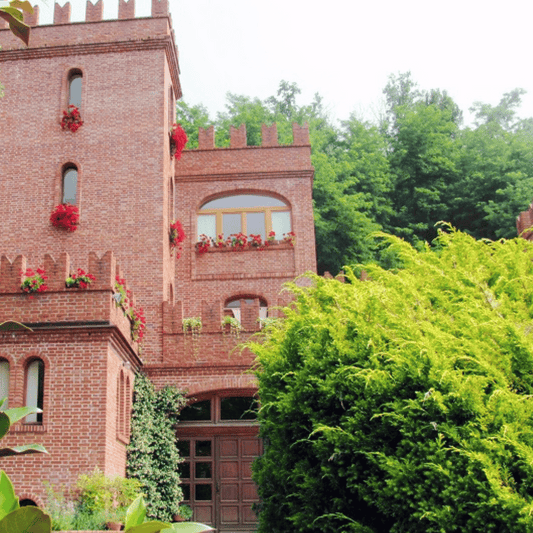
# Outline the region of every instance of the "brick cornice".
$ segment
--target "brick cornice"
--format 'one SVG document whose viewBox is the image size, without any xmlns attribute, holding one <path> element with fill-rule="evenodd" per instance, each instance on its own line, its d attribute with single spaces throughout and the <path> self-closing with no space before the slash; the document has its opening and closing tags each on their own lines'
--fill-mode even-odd
<svg viewBox="0 0 533 533">
<path fill-rule="evenodd" d="M 66 56 L 108 53 L 120 53 L 134 51 L 141 51 L 161 49 L 165 50 L 172 80 L 176 94 L 177 99 L 182 97 L 179 75 L 179 68 L 176 49 L 173 38 L 170 34 L 165 36 L 152 38 L 143 40 L 111 41 L 107 42 L 76 44 L 70 44 L 46 47 L 32 48 L 24 48 L 0 51 L 0 63 L 9 61 L 28 60 Z"/>
<path fill-rule="evenodd" d="M 249 172 L 245 173 L 237 171 L 235 173 L 213 174 L 191 173 L 187 175 L 182 175 L 176 174 L 175 177 L 176 182 L 220 181 L 247 180 L 272 179 L 305 178 L 313 180 L 314 169 L 307 170 L 263 172 Z"/>
</svg>

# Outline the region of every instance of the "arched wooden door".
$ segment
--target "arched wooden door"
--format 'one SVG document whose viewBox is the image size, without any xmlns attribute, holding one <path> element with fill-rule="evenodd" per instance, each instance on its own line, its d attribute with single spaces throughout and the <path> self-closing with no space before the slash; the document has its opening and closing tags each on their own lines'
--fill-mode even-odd
<svg viewBox="0 0 533 533">
<path fill-rule="evenodd" d="M 262 443 L 258 436 L 258 425 L 254 422 L 255 414 L 249 408 L 254 399 L 249 396 L 235 396 L 220 393 L 195 403 L 182 412 L 184 420 L 178 423 L 177 431 L 178 443 L 184 461 L 180 469 L 184 501 L 193 508 L 193 520 L 213 525 L 220 532 L 253 532 L 256 528 L 257 518 L 253 508 L 258 501 L 257 489 L 252 479 L 251 467 L 253 460 L 262 453 Z"/>
</svg>

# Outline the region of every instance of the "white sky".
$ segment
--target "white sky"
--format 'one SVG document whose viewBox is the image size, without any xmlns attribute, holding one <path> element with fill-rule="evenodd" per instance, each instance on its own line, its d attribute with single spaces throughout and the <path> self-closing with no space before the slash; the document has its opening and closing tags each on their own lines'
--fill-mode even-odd
<svg viewBox="0 0 533 533">
<path fill-rule="evenodd" d="M 226 91 L 263 99 L 276 93 L 280 80 L 296 82 L 303 91 L 296 102 L 307 105 L 318 91 L 333 118 L 344 119 L 354 110 L 370 118 L 380 108 L 383 90 L 389 74 L 410 71 L 421 89 L 439 88 L 448 91 L 469 119 L 468 109 L 475 100 L 496 105 L 504 93 L 518 87 L 528 90 L 518 114 L 523 118 L 533 117 L 533 45 L 532 41 L 533 3 L 529 0 L 508 0 L 504 3 L 493 0 L 402 0 L 330 0 L 328 4 L 322 0 L 169 0 L 180 58 L 183 99 L 189 104 L 205 104 L 212 118 L 224 108 Z M 41 7 L 41 24 L 52 23 L 53 0 L 37 0 Z M 72 0 L 73 21 L 84 20 L 85 0 Z M 117 18 L 118 0 L 104 0 L 104 18 Z M 151 0 L 136 0 L 136 16 L 150 15 Z"/>
</svg>

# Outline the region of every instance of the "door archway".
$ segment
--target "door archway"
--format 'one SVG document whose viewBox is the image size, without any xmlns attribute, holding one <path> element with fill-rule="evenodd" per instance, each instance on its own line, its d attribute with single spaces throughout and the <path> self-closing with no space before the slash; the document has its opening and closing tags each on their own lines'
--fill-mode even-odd
<svg viewBox="0 0 533 533">
<path fill-rule="evenodd" d="M 256 487 L 251 475 L 252 461 L 262 453 L 262 443 L 258 436 L 259 430 L 256 420 L 257 403 L 253 395 L 254 391 L 244 390 L 237 391 L 231 390 L 202 395 L 182 410 L 176 431 L 180 453 L 184 461 L 180 466 L 180 473 L 185 503 L 193 508 L 193 520 L 209 524 L 216 528 L 218 532 L 230 531 L 255 532 L 257 521 L 254 507 L 259 501 Z"/>
</svg>

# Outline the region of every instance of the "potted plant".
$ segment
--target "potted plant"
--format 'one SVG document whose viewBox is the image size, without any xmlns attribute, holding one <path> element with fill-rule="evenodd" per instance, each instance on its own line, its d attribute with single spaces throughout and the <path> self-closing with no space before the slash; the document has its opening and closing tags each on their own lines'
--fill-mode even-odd
<svg viewBox="0 0 533 533">
<path fill-rule="evenodd" d="M 204 234 L 200 234 L 199 240 L 196 244 L 196 249 L 199 254 L 201 254 L 206 253 L 209 248 L 211 245 L 211 238 Z"/>
<path fill-rule="evenodd" d="M 48 278 L 46 277 L 44 269 L 37 268 L 35 273 L 30 267 L 24 272 L 20 272 L 21 276 L 25 276 L 25 278 L 21 284 L 21 288 L 25 293 L 43 292 L 47 290 L 48 288 L 44 281 Z"/>
<path fill-rule="evenodd" d="M 240 333 L 242 329 L 242 325 L 240 321 L 234 317 L 229 315 L 223 317 L 221 324 L 221 328 L 225 337 L 229 329 L 230 335 L 236 339 L 240 338 Z"/>
<path fill-rule="evenodd" d="M 227 245 L 236 250 L 243 250 L 246 246 L 248 242 L 248 236 L 241 232 L 239 233 L 230 235 L 227 241 Z"/>
<path fill-rule="evenodd" d="M 63 116 L 61 122 L 61 126 L 63 130 L 68 130 L 74 133 L 83 125 L 83 121 L 79 110 L 76 106 L 72 104 L 68 106 L 67 111 L 63 111 Z"/>
<path fill-rule="evenodd" d="M 180 124 L 174 124 L 171 129 L 170 134 L 170 151 L 171 157 L 175 157 L 175 159 L 179 161 L 181 158 L 182 152 L 186 145 L 188 141 L 187 135 L 184 130 Z"/>
<path fill-rule="evenodd" d="M 182 249 L 181 245 L 185 239 L 186 236 L 181 223 L 178 219 L 175 222 L 171 224 L 170 229 L 170 244 L 172 249 L 176 248 L 177 250 L 176 258 L 180 259 Z"/>
<path fill-rule="evenodd" d="M 191 507 L 185 504 L 180 504 L 178 513 L 173 516 L 173 521 L 175 522 L 179 522 L 190 521 L 193 515 L 193 511 Z"/>
<path fill-rule="evenodd" d="M 55 207 L 50 217 L 50 221 L 54 227 L 62 228 L 72 232 L 76 231 L 79 220 L 79 211 L 77 206 L 66 203 L 67 204 L 60 204 Z"/>
<path fill-rule="evenodd" d="M 65 282 L 67 288 L 75 288 L 75 287 L 79 288 L 84 289 L 88 288 L 89 284 L 95 281 L 95 277 L 91 274 L 86 272 L 78 267 L 76 274 L 71 274 Z"/>
</svg>

